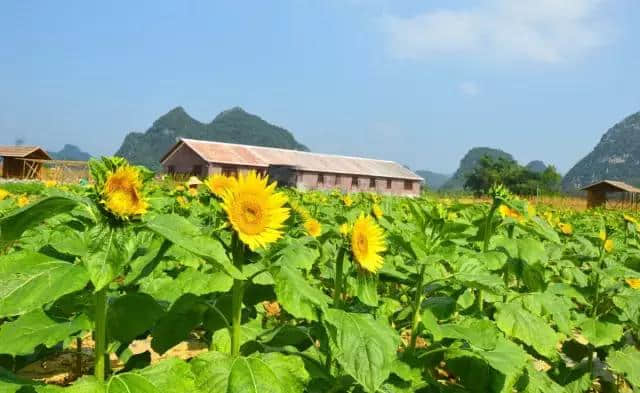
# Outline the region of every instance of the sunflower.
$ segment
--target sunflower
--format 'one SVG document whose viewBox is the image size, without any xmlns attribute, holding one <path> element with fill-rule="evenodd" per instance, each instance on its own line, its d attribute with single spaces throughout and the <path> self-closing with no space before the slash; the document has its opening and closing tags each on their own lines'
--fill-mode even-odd
<svg viewBox="0 0 640 393">
<path fill-rule="evenodd" d="M 352 198 L 348 194 L 342 197 L 342 202 L 343 202 L 345 206 L 350 207 L 352 206 L 353 202 Z"/>
<path fill-rule="evenodd" d="M 562 233 L 566 235 L 571 235 L 573 232 L 573 228 L 572 224 L 568 223 L 559 223 L 559 227 Z"/>
<path fill-rule="evenodd" d="M 633 217 L 629 215 L 625 214 L 623 214 L 623 219 L 628 222 L 635 223 L 637 223 L 637 220 Z"/>
<path fill-rule="evenodd" d="M 339 226 L 339 231 L 341 235 L 346 236 L 349 234 L 350 230 L 350 228 L 348 224 L 346 223 L 344 223 Z"/>
<path fill-rule="evenodd" d="M 276 182 L 267 185 L 268 178 L 260 176 L 253 170 L 244 175 L 240 175 L 234 185 L 224 193 L 222 206 L 227 214 L 229 222 L 238 235 L 240 240 L 252 250 L 265 246 L 279 239 L 282 235 L 282 228 L 290 213 L 288 208 L 283 207 L 288 200 L 282 192 L 275 192 Z"/>
<path fill-rule="evenodd" d="M 308 234 L 313 237 L 317 237 L 321 234 L 322 230 L 322 227 L 319 221 L 315 220 L 317 219 L 309 218 L 311 219 L 306 220 L 304 224 L 304 226 Z"/>
<path fill-rule="evenodd" d="M 520 214 L 517 210 L 511 208 L 505 204 L 501 204 L 498 210 L 500 214 L 503 218 L 512 218 L 517 220 L 521 220 L 522 218 Z"/>
<path fill-rule="evenodd" d="M 614 247 L 614 243 L 613 240 L 609 239 L 607 239 L 604 243 L 604 250 L 609 253 L 613 251 Z"/>
<path fill-rule="evenodd" d="M 232 188 L 237 180 L 233 177 L 231 177 L 221 174 L 215 174 L 208 177 L 204 182 L 204 183 L 213 194 L 219 197 L 223 197 L 226 191 Z"/>
<path fill-rule="evenodd" d="M 640 278 L 628 278 L 624 281 L 633 289 L 640 289 Z"/>
<path fill-rule="evenodd" d="M 7 191 L 3 189 L 0 189 L 0 201 L 4 200 L 6 197 L 10 195 L 11 194 Z"/>
<path fill-rule="evenodd" d="M 20 208 L 21 208 L 29 204 L 29 199 L 26 195 L 22 195 L 18 198 L 17 203 Z"/>
<path fill-rule="evenodd" d="M 383 211 L 380 206 L 377 203 L 373 205 L 372 210 L 374 216 L 378 219 L 382 218 L 383 216 Z"/>
<path fill-rule="evenodd" d="M 605 230 L 600 230 L 599 233 L 599 237 L 602 241 L 606 241 L 607 239 L 607 235 Z"/>
<path fill-rule="evenodd" d="M 178 203 L 181 208 L 186 208 L 188 207 L 188 203 L 185 197 L 183 196 L 178 196 L 176 199 Z"/>
<path fill-rule="evenodd" d="M 46 180 L 48 181 L 44 181 L 44 186 L 47 188 L 51 188 L 56 186 L 57 185 L 57 181 L 53 180 Z"/>
<path fill-rule="evenodd" d="M 102 202 L 107 209 L 117 217 L 125 219 L 146 213 L 148 206 L 148 202 L 141 196 L 142 181 L 140 172 L 138 168 L 127 165 L 123 165 L 116 169 L 115 172 L 109 172 L 102 191 Z"/>
<path fill-rule="evenodd" d="M 189 196 L 190 194 L 193 198 L 194 197 L 198 195 L 198 189 L 194 187 L 190 187 L 188 190 Z"/>
<path fill-rule="evenodd" d="M 361 214 L 354 224 L 351 237 L 351 243 L 353 254 L 355 259 L 362 268 L 370 272 L 375 273 L 383 266 L 383 259 L 380 253 L 386 250 L 384 235 L 382 228 L 374 221 L 372 217 Z"/>
<path fill-rule="evenodd" d="M 175 190 L 177 192 L 183 192 L 185 190 L 185 186 L 181 185 L 176 185 Z"/>
</svg>

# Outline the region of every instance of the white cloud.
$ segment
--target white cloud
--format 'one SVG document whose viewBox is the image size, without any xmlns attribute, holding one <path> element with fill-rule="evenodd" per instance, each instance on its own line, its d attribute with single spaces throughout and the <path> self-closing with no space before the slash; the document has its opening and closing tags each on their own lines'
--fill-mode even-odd
<svg viewBox="0 0 640 393">
<path fill-rule="evenodd" d="M 467 95 L 465 96 L 473 97 L 477 96 L 480 92 L 480 89 L 476 82 L 470 81 L 466 81 L 461 83 L 460 83 L 458 87 L 462 94 Z"/>
<path fill-rule="evenodd" d="M 449 10 L 444 9 L 432 11 L 408 17 L 386 15 L 382 21 L 382 27 L 387 36 L 389 47 L 394 56 L 401 58 L 422 59 L 440 55 L 458 55 L 491 58 L 495 57 L 526 60 L 547 63 L 561 62 L 584 54 L 604 44 L 605 38 L 602 22 L 596 15 L 603 0 L 484 0 L 483 5 L 476 8 Z"/>
</svg>

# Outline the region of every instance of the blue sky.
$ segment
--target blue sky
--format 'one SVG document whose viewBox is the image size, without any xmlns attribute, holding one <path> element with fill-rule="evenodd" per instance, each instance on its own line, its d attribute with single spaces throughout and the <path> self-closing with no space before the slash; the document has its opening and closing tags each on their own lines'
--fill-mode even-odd
<svg viewBox="0 0 640 393">
<path fill-rule="evenodd" d="M 498 147 L 513 154 L 522 164 L 537 158 L 556 165 L 563 173 L 593 148 L 607 128 L 640 109 L 640 3 L 636 0 L 480 0 L 476 1 L 312 0 L 166 2 L 157 1 L 61 2 L 11 1 L 0 4 L 0 144 L 11 144 L 18 138 L 56 150 L 70 142 L 93 154 L 113 154 L 129 131 L 145 131 L 155 119 L 179 104 L 195 118 L 206 123 L 221 111 L 237 105 L 293 132 L 297 139 L 315 151 L 392 159 L 416 168 L 452 173 L 467 150 L 475 146 Z"/>
</svg>

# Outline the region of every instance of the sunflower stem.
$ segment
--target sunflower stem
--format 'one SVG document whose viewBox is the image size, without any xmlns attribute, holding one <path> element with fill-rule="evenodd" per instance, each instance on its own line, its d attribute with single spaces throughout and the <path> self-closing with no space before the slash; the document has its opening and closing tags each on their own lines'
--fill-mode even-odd
<svg viewBox="0 0 640 393">
<path fill-rule="evenodd" d="M 94 376 L 100 381 L 104 381 L 105 377 L 106 361 L 106 325 L 107 303 L 106 288 L 103 288 L 95 294 L 95 328 L 94 332 L 95 336 L 94 369 Z"/>
<path fill-rule="evenodd" d="M 244 294 L 245 284 L 243 280 L 234 279 L 232 291 L 232 318 L 230 330 L 231 344 L 231 356 L 235 357 L 240 354 L 242 303 Z M 237 239 L 237 235 L 234 235 L 232 242 L 233 261 L 235 266 L 241 269 L 244 257 L 244 245 Z"/>
<path fill-rule="evenodd" d="M 345 253 L 345 245 L 343 244 L 340 248 L 337 258 L 336 262 L 335 283 L 333 298 L 333 304 L 335 308 L 341 308 L 342 300 L 342 295 L 343 287 L 342 283 L 343 279 L 344 257 Z"/>
<path fill-rule="evenodd" d="M 413 311 L 412 321 L 411 338 L 409 346 L 409 351 L 412 352 L 415 350 L 418 334 L 418 328 L 420 321 L 420 310 L 421 306 L 424 296 L 424 279 L 426 267 L 427 265 L 423 264 L 420 269 L 416 291 L 414 298 Z"/>
</svg>

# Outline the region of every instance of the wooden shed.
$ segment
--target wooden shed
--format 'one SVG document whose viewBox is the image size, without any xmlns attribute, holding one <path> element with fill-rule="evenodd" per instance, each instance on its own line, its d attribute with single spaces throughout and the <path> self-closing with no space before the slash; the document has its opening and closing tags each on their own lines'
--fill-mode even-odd
<svg viewBox="0 0 640 393">
<path fill-rule="evenodd" d="M 605 206 L 607 202 L 607 194 L 611 193 L 622 194 L 622 198 L 617 199 L 622 203 L 629 203 L 634 206 L 637 202 L 637 198 L 640 193 L 640 189 L 620 181 L 606 180 L 598 182 L 582 188 L 582 190 L 587 192 L 587 208 L 593 208 L 603 206 Z"/>
<path fill-rule="evenodd" d="M 0 146 L 0 156 L 2 159 L 2 178 L 9 178 L 34 179 L 40 178 L 43 163 L 52 159 L 45 150 L 37 146 Z"/>
</svg>

